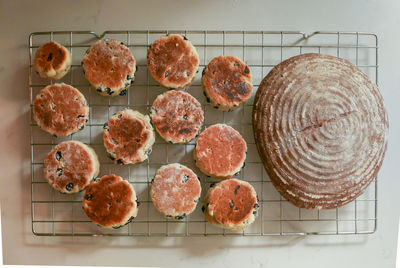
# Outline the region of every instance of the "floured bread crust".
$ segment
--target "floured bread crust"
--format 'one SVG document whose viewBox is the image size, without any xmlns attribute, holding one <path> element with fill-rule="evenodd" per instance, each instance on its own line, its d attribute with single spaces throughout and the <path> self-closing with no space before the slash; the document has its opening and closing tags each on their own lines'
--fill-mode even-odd
<svg viewBox="0 0 400 268">
<path fill-rule="evenodd" d="M 257 148 L 265 168 L 276 189 L 288 200 L 298 207 L 313 209 L 332 209 L 345 205 L 358 197 L 376 176 L 381 166 L 387 145 L 388 120 L 382 97 L 377 87 L 363 72 L 346 60 L 331 56 L 316 54 L 303 54 L 284 61 L 271 70 L 261 83 L 254 100 L 253 127 Z"/>
</svg>

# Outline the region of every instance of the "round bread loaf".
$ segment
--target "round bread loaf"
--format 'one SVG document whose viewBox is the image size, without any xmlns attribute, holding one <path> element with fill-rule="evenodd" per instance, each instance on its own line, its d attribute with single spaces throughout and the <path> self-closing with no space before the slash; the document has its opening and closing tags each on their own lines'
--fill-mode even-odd
<svg viewBox="0 0 400 268">
<path fill-rule="evenodd" d="M 169 89 L 182 89 L 190 85 L 194 79 L 199 65 L 199 57 L 195 48 L 187 38 L 183 36 L 175 34 L 170 34 L 155 41 L 149 48 L 147 56 L 147 67 L 152 77 L 162 86 Z"/>
<path fill-rule="evenodd" d="M 129 182 L 113 174 L 105 175 L 99 179 L 91 183 L 86 189 L 82 204 L 83 209 L 87 216 L 95 223 L 103 227 L 117 229 L 129 223 L 137 216 L 138 210 L 138 203 L 135 191 L 133 187 Z"/>
<path fill-rule="evenodd" d="M 93 44 L 85 53 L 82 63 L 83 70 L 86 78 L 100 95 L 107 96 L 125 95 L 130 85 L 135 81 L 136 61 L 128 47 L 121 42 L 114 40 L 104 39 L 106 40 L 100 40 Z"/>
<path fill-rule="evenodd" d="M 350 202 L 360 195 L 376 176 L 381 166 L 387 145 L 388 120 L 382 97 L 377 87 L 363 72 L 346 60 L 331 56 L 316 54 L 303 54 L 284 61 L 271 70 L 261 83 L 254 100 L 253 119 L 254 135 L 260 157 L 273 184 L 281 195 L 298 207 L 313 209 L 330 209 L 339 207 Z"/>
<path fill-rule="evenodd" d="M 246 143 L 238 131 L 231 127 L 225 124 L 215 124 L 205 129 L 199 136 L 196 141 L 196 145 L 194 151 L 193 151 L 195 163 L 202 172 L 208 176 L 220 179 L 227 179 L 238 173 L 244 165 L 245 159 L 246 159 L 247 147 Z"/>
<path fill-rule="evenodd" d="M 99 163 L 97 155 L 93 149 L 87 145 L 79 141 L 74 141 L 72 140 L 63 142 L 55 146 L 47 155 L 44 160 L 44 176 L 48 182 L 54 189 L 63 193 L 75 193 L 83 190 L 99 173 Z"/>
<path fill-rule="evenodd" d="M 84 95 L 75 88 L 62 82 L 61 84 L 55 84 L 49 85 L 42 89 L 36 97 L 33 106 L 33 116 L 39 127 L 44 130 L 55 136 L 67 136 L 78 131 L 83 129 L 87 122 L 89 117 L 89 108 Z"/>
<path fill-rule="evenodd" d="M 34 69 L 38 73 L 40 77 L 49 79 L 54 80 L 60 79 L 65 76 L 68 72 L 71 66 L 72 60 L 71 54 L 68 49 L 56 42 L 52 41 L 44 44 L 38 48 L 35 54 L 33 64 Z"/>
<path fill-rule="evenodd" d="M 150 154 L 155 140 L 155 136 L 153 128 L 151 125 L 149 116 L 141 114 L 140 112 L 129 109 L 125 109 L 125 110 L 118 112 L 111 117 L 108 122 L 104 124 L 103 137 L 105 147 L 111 159 L 115 161 L 115 163 L 123 165 L 124 164 L 133 164 L 144 161 Z"/>
<path fill-rule="evenodd" d="M 201 187 L 199 178 L 192 170 L 185 166 L 177 163 L 161 166 L 157 171 L 151 185 L 150 194 L 153 204 L 160 213 L 167 218 L 179 220 L 183 219 L 188 215 L 193 212 L 196 207 L 200 197 L 201 191 Z"/>
<path fill-rule="evenodd" d="M 202 75 L 202 87 L 204 94 L 209 102 L 217 109 L 225 111 L 231 111 L 237 109 L 240 105 L 250 98 L 252 91 L 252 78 L 250 68 L 242 61 L 238 58 L 233 56 L 219 56 L 212 59 L 208 65 L 204 69 Z"/>
<path fill-rule="evenodd" d="M 158 96 L 154 101 L 150 111 L 150 115 L 154 124 L 155 128 L 162 138 L 164 138 L 167 142 L 176 143 L 186 143 L 194 139 L 198 134 L 204 120 L 204 113 L 200 103 L 192 96 L 188 93 L 174 90 L 170 90 Z"/>
<path fill-rule="evenodd" d="M 243 230 L 255 221 L 259 207 L 256 192 L 252 186 L 247 182 L 236 179 L 227 179 L 211 186 L 206 195 L 204 202 L 203 211 L 207 221 L 218 227 L 239 231 Z"/>
</svg>

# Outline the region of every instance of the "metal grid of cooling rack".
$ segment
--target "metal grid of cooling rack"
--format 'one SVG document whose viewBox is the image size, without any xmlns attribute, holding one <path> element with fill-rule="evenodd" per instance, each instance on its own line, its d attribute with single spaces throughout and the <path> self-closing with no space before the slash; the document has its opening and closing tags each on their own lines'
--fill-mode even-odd
<svg viewBox="0 0 400 268">
<path fill-rule="evenodd" d="M 356 32 L 315 32 L 309 35 L 300 32 L 262 31 L 107 31 L 100 35 L 87 31 L 65 31 L 61 32 L 37 32 L 29 35 L 29 79 L 31 111 L 34 98 L 41 88 L 52 82 L 41 78 L 33 71 L 32 62 L 36 49 L 42 44 L 51 40 L 59 42 L 71 51 L 73 60 L 71 70 L 61 81 L 72 85 L 80 90 L 86 97 L 90 106 L 90 119 L 85 129 L 68 137 L 60 138 L 53 137 L 38 128 L 31 115 L 31 182 L 32 230 L 35 235 L 50 236 L 185 236 L 232 235 L 255 236 L 275 235 L 360 234 L 373 233 L 377 227 L 377 180 L 373 181 L 363 194 L 350 204 L 336 210 L 308 210 L 296 208 L 277 193 L 264 170 L 257 153 L 252 132 L 251 117 L 253 97 L 236 111 L 230 112 L 222 112 L 215 109 L 206 102 L 201 90 L 200 77 L 202 68 L 215 56 L 224 55 L 233 55 L 242 59 L 250 66 L 253 75 L 254 93 L 263 77 L 277 64 L 283 60 L 295 55 L 311 52 L 328 54 L 345 58 L 359 67 L 376 83 L 378 79 L 378 40 L 375 34 Z M 194 212 L 182 221 L 166 220 L 159 215 L 153 206 L 148 194 L 149 185 L 156 170 L 162 165 L 168 163 L 179 162 L 193 169 L 201 178 L 203 192 L 200 204 L 210 184 L 216 180 L 204 176 L 194 165 L 191 153 L 194 147 L 194 142 L 184 145 L 167 144 L 158 136 L 149 159 L 140 164 L 120 166 L 114 164 L 107 157 L 102 144 L 102 127 L 112 113 L 127 107 L 147 113 L 149 107 L 156 96 L 164 91 L 149 75 L 146 68 L 147 49 L 154 40 L 168 33 L 184 34 L 195 45 L 200 57 L 200 68 L 194 83 L 186 90 L 201 102 L 205 113 L 205 123 L 203 128 L 217 122 L 223 122 L 237 129 L 248 142 L 248 154 L 245 167 L 237 177 L 248 181 L 255 187 L 258 194 L 260 206 L 258 219 L 243 232 L 235 232 L 217 228 L 205 221 L 199 205 Z M 79 140 L 91 145 L 99 156 L 101 167 L 99 176 L 112 172 L 123 177 L 133 185 L 141 203 L 138 216 L 133 222 L 119 229 L 108 230 L 97 226 L 88 219 L 81 208 L 82 193 L 71 195 L 60 194 L 52 189 L 43 178 L 43 158 L 57 143 L 70 139 Z M 135 82 L 126 95 L 112 98 L 100 96 L 92 90 L 84 77 L 80 63 L 87 48 L 100 38 L 112 38 L 124 42 L 132 51 L 137 61 L 138 68 Z"/>
</svg>

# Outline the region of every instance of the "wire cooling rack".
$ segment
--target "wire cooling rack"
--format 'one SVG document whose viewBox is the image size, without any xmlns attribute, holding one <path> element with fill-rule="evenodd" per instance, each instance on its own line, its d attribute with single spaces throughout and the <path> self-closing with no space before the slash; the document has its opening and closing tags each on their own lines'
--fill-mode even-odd
<svg viewBox="0 0 400 268">
<path fill-rule="evenodd" d="M 299 32 L 255 31 L 107 31 L 100 35 L 87 31 L 64 31 L 62 32 L 36 32 L 29 35 L 29 79 L 31 111 L 35 95 L 51 81 L 40 78 L 33 70 L 33 56 L 40 45 L 51 40 L 59 42 L 70 50 L 73 60 L 70 72 L 60 81 L 74 86 L 84 94 L 90 105 L 90 118 L 86 127 L 81 131 L 68 137 L 53 137 L 40 129 L 31 117 L 31 180 L 32 230 L 35 235 L 50 236 L 194 236 L 227 235 L 259 236 L 272 235 L 362 234 L 373 233 L 377 227 L 377 180 L 373 181 L 363 194 L 350 204 L 335 210 L 313 210 L 299 209 L 281 197 L 274 188 L 264 170 L 256 149 L 252 131 L 251 118 L 253 98 L 261 80 L 275 65 L 288 58 L 299 54 L 312 52 L 328 54 L 344 58 L 356 65 L 362 70 L 376 83 L 378 79 L 378 40 L 375 34 L 356 32 L 315 32 L 309 35 Z M 240 132 L 248 143 L 248 152 L 245 166 L 237 177 L 249 181 L 255 188 L 259 197 L 260 208 L 257 220 L 243 232 L 236 232 L 217 228 L 205 221 L 201 208 L 202 200 L 211 183 L 216 180 L 204 176 L 194 164 L 192 157 L 194 142 L 185 145 L 167 144 L 158 135 L 149 159 L 143 163 L 122 166 L 116 165 L 107 157 L 102 141 L 102 126 L 113 113 L 128 107 L 146 113 L 156 96 L 165 91 L 149 76 L 146 66 L 147 49 L 152 42 L 169 33 L 183 34 L 195 45 L 200 57 L 200 69 L 193 84 L 186 90 L 200 101 L 205 112 L 205 127 L 215 123 L 223 122 L 232 126 Z M 59 142 L 70 139 L 79 140 L 92 146 L 99 156 L 101 167 L 99 176 L 110 173 L 114 173 L 123 177 L 133 185 L 140 201 L 138 217 L 131 223 L 119 229 L 104 229 L 90 222 L 81 208 L 82 193 L 67 195 L 56 192 L 49 186 L 43 177 L 43 158 Z M 125 42 L 137 60 L 138 68 L 134 85 L 128 90 L 127 96 L 118 96 L 113 98 L 101 96 L 91 89 L 83 74 L 81 63 L 84 53 L 99 38 L 110 38 Z M 152 204 L 148 194 L 150 182 L 156 171 L 162 164 L 178 162 L 191 168 L 200 176 L 202 184 L 202 197 L 196 210 L 184 220 L 180 221 L 167 220 L 160 216 Z M 202 93 L 200 80 L 202 68 L 214 57 L 221 55 L 233 55 L 239 57 L 250 66 L 253 76 L 254 91 L 251 99 L 237 110 L 232 112 L 218 111 L 209 105 Z"/>
</svg>

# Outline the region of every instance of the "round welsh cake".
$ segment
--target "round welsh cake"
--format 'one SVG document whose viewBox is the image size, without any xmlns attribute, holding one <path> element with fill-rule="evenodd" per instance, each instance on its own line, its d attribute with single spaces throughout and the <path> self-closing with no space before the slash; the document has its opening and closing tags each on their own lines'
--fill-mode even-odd
<svg viewBox="0 0 400 268">
<path fill-rule="evenodd" d="M 171 143 L 186 143 L 194 139 L 198 134 L 202 126 L 204 119 L 204 113 L 199 102 L 192 96 L 188 93 L 175 90 L 170 90 L 158 96 L 154 101 L 150 111 L 150 115 L 154 124 L 155 128 L 162 138 Z"/>
<path fill-rule="evenodd" d="M 211 60 L 209 64 L 204 69 L 202 75 L 202 84 L 203 92 L 207 99 L 214 107 L 224 111 L 229 111 L 237 109 L 240 105 L 250 98 L 252 91 L 252 78 L 250 68 L 242 61 L 238 58 L 233 56 L 220 56 Z"/>
<path fill-rule="evenodd" d="M 81 142 L 72 140 L 63 142 L 54 147 L 52 151 L 48 153 L 44 160 L 44 176 L 53 188 L 63 193 L 75 193 L 84 189 L 99 173 L 99 161 L 97 155 L 93 149 L 87 145 Z"/>
<path fill-rule="evenodd" d="M 82 204 L 83 209 L 91 221 L 103 227 L 115 229 L 129 223 L 137 216 L 138 210 L 138 203 L 135 191 L 133 187 L 129 182 L 113 174 L 105 175 L 98 180 L 91 183 L 86 189 Z"/>
<path fill-rule="evenodd" d="M 33 116 L 39 127 L 44 130 L 55 136 L 67 136 L 83 129 L 89 118 L 89 107 L 83 94 L 77 89 L 69 85 L 62 83 L 45 86 L 37 95 L 33 104 Z"/>
<path fill-rule="evenodd" d="M 154 79 L 162 86 L 169 89 L 183 89 L 192 83 L 199 66 L 199 57 L 195 48 L 187 38 L 183 36 L 175 34 L 170 34 L 155 41 L 149 48 L 147 56 L 147 65 L 149 72 Z"/>
<path fill-rule="evenodd" d="M 155 139 L 154 131 L 151 125 L 149 116 L 141 114 L 140 112 L 128 109 L 116 113 L 104 124 L 103 131 L 103 137 L 104 145 L 108 153 L 110 158 L 118 164 L 134 164 L 146 160 L 151 152 Z"/>
<path fill-rule="evenodd" d="M 167 218 L 180 220 L 185 218 L 188 215 L 193 212 L 196 207 L 200 197 L 201 191 L 201 186 L 199 178 L 192 170 L 185 166 L 177 163 L 161 166 L 157 171 L 151 185 L 150 194 L 153 204 L 159 212 Z"/>
<path fill-rule="evenodd" d="M 205 175 L 220 179 L 225 179 L 230 178 L 237 173 L 244 167 L 247 151 L 247 145 L 245 141 L 238 131 L 231 127 L 225 124 L 214 124 L 205 129 L 199 136 L 196 141 L 196 145 L 193 153 L 195 162 L 198 167 Z"/>
<path fill-rule="evenodd" d="M 85 53 L 82 63 L 83 70 L 86 78 L 99 94 L 106 96 L 115 96 L 120 95 L 122 96 L 126 94 L 129 87 L 134 81 L 134 76 L 136 69 L 136 61 L 128 47 L 121 42 L 114 40 L 104 39 L 106 40 L 100 40 L 93 44 Z"/>
<path fill-rule="evenodd" d="M 330 209 L 339 207 L 350 202 L 360 195 L 363 191 L 376 176 L 381 166 L 387 145 L 388 121 L 382 97 L 377 87 L 363 72 L 346 60 L 331 56 L 316 54 L 303 54 L 284 61 L 271 70 L 261 83 L 254 100 L 253 117 L 253 130 L 258 151 L 265 168 L 273 184 L 281 195 L 298 207 L 313 209 Z"/>
<path fill-rule="evenodd" d="M 33 64 L 34 70 L 38 73 L 40 77 L 55 80 L 60 79 L 66 75 L 70 69 L 72 61 L 72 56 L 68 49 L 56 42 L 52 41 L 44 44 L 38 48 L 35 54 Z"/>
<path fill-rule="evenodd" d="M 247 182 L 236 179 L 227 179 L 211 186 L 206 195 L 202 209 L 205 215 L 206 220 L 218 227 L 239 231 L 244 229 L 254 222 L 258 212 L 259 206 L 256 192 L 252 186 Z"/>
</svg>

